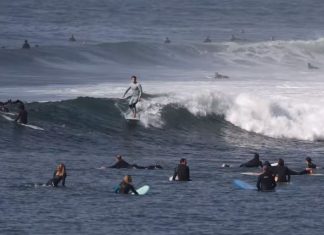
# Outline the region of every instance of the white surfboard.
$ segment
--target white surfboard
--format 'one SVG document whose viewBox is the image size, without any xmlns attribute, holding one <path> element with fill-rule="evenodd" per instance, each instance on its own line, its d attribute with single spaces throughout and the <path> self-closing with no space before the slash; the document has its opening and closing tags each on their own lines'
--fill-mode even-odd
<svg viewBox="0 0 324 235">
<path fill-rule="evenodd" d="M 40 127 L 33 125 L 25 124 L 17 122 L 16 122 L 17 124 L 22 126 L 30 128 L 36 130 L 44 131 L 44 129 Z M 9 121 L 14 122 L 14 119 L 5 115 L 1 115 L 2 117 Z"/>
<path fill-rule="evenodd" d="M 136 117 L 134 117 L 132 112 L 128 112 L 130 113 L 125 113 L 124 116 L 127 121 L 140 121 L 140 115 L 138 114 L 137 113 Z"/>
<path fill-rule="evenodd" d="M 139 195 L 143 195 L 147 194 L 148 190 L 149 192 L 150 187 L 147 185 L 145 185 L 137 189 L 136 190 Z M 133 195 L 135 194 L 133 193 L 132 193 Z"/>
<path fill-rule="evenodd" d="M 0 111 L 0 114 L 4 115 L 15 116 L 16 114 L 15 113 L 7 112 Z"/>
<path fill-rule="evenodd" d="M 169 179 L 169 181 L 178 181 L 178 176 L 176 176 L 175 180 L 173 180 L 173 176 L 170 176 Z"/>
<path fill-rule="evenodd" d="M 258 176 L 262 173 L 258 172 L 242 172 L 241 174 L 245 175 L 254 176 Z"/>
</svg>

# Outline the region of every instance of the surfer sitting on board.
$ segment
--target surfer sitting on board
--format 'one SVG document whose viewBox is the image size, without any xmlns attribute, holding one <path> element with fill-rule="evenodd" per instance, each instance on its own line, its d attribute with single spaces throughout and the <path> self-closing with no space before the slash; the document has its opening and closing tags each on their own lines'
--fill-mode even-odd
<svg viewBox="0 0 324 235">
<path fill-rule="evenodd" d="M 259 176 L 257 182 L 257 187 L 258 191 L 262 191 L 264 192 L 268 191 L 272 191 L 275 189 L 276 185 L 276 183 L 273 175 L 271 171 L 270 173 L 268 166 L 266 165 L 264 166 L 263 167 L 263 173 L 260 175 Z"/>
<path fill-rule="evenodd" d="M 127 94 L 129 90 L 132 90 L 132 95 L 129 102 L 129 107 L 131 110 L 133 114 L 133 117 L 136 118 L 136 105 L 139 101 L 142 95 L 142 88 L 141 84 L 137 82 L 137 77 L 133 75 L 131 78 L 132 80 L 132 82 L 128 88 L 125 92 L 123 96 L 123 98 L 124 98 L 126 94 Z"/>
<path fill-rule="evenodd" d="M 159 165 L 152 165 L 144 167 L 145 166 L 139 166 L 136 164 L 130 164 L 123 159 L 121 155 L 117 155 L 116 158 L 116 163 L 109 168 L 116 168 L 118 169 L 123 168 L 127 168 L 144 169 L 151 169 L 149 170 L 156 169 L 164 169 Z"/>
<path fill-rule="evenodd" d="M 130 191 L 134 192 L 133 193 L 138 195 L 138 194 L 133 185 L 132 184 L 132 177 L 130 175 L 126 175 L 123 179 L 123 180 L 119 185 L 119 186 L 116 190 L 115 192 L 117 193 L 124 194 L 129 194 Z"/>
<path fill-rule="evenodd" d="M 290 169 L 286 166 L 285 166 L 283 158 L 278 160 L 278 164 L 274 169 L 274 175 L 277 182 L 290 182 Z"/>
<path fill-rule="evenodd" d="M 258 166 L 262 167 L 263 165 L 262 166 L 262 161 L 259 160 L 259 155 L 260 154 L 256 153 L 254 154 L 254 158 L 251 160 L 247 162 L 240 165 L 240 167 L 260 167 Z"/>
<path fill-rule="evenodd" d="M 60 182 L 62 181 L 62 186 L 65 186 L 65 180 L 67 176 L 66 169 L 65 165 L 62 163 L 58 165 L 53 175 L 53 178 L 48 181 L 46 185 L 49 186 L 57 187 Z"/>
<path fill-rule="evenodd" d="M 19 112 L 16 118 L 15 117 L 15 122 L 19 122 L 23 124 L 27 124 L 28 120 L 28 113 L 25 109 L 25 106 L 23 102 L 19 100 L 17 100 L 13 102 L 10 103 L 15 104 L 19 104 Z"/>
<path fill-rule="evenodd" d="M 312 159 L 310 157 L 306 157 L 306 160 L 305 158 L 307 166 L 306 169 L 300 172 L 301 175 L 306 174 L 313 174 L 315 169 L 316 169 L 317 165 L 316 167 L 316 164 L 312 163 Z"/>
<path fill-rule="evenodd" d="M 175 170 L 174 174 L 172 178 L 173 182 L 177 178 L 178 181 L 190 181 L 190 174 L 189 167 L 187 165 L 187 160 L 185 158 L 181 158 L 183 159 L 180 159 L 180 163 Z"/>
</svg>

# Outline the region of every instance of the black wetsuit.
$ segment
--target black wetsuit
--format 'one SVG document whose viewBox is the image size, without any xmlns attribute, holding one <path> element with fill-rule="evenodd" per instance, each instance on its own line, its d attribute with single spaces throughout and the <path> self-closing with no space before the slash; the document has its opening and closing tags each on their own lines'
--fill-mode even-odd
<svg viewBox="0 0 324 235">
<path fill-rule="evenodd" d="M 49 186 L 57 187 L 61 180 L 62 182 L 62 186 L 65 186 L 65 180 L 67 176 L 67 175 L 65 172 L 63 176 L 58 176 L 56 175 L 57 171 L 55 171 L 52 179 L 49 180 L 46 185 Z"/>
<path fill-rule="evenodd" d="M 176 180 L 176 177 L 178 177 L 178 181 L 190 181 L 190 174 L 189 167 L 183 164 L 179 164 L 175 170 L 173 177 L 173 180 Z"/>
<path fill-rule="evenodd" d="M 16 119 L 16 121 L 19 121 L 20 123 L 27 124 L 28 122 L 28 112 L 25 110 L 21 110 L 18 115 Z"/>
<path fill-rule="evenodd" d="M 24 49 L 30 49 L 30 46 L 28 42 L 25 42 L 22 47 Z"/>
<path fill-rule="evenodd" d="M 144 167 L 145 166 L 139 166 L 136 164 L 130 164 L 123 160 L 119 160 L 119 161 L 109 168 L 116 168 L 118 169 L 123 168 L 127 168 L 144 169 L 151 169 L 149 170 L 156 169 L 161 169 L 163 168 L 159 165 L 152 165 Z"/>
<path fill-rule="evenodd" d="M 271 172 L 268 171 L 268 172 L 263 173 L 258 177 L 257 186 L 258 191 L 273 191 L 275 189 L 276 185 L 276 183 L 274 178 Z"/>
<path fill-rule="evenodd" d="M 278 177 L 277 182 L 290 182 L 290 174 L 291 176 L 289 168 L 285 166 L 276 166 L 274 169 L 274 175 Z"/>
<path fill-rule="evenodd" d="M 262 167 L 263 166 L 262 162 L 258 159 L 257 158 L 253 158 L 253 159 L 247 162 L 240 165 L 240 167 L 260 167 L 258 166 Z"/>
<path fill-rule="evenodd" d="M 121 182 L 117 190 L 116 189 L 116 193 L 126 194 L 130 194 L 129 193 L 131 190 L 134 194 L 138 194 L 134 187 L 132 187 L 134 186 L 128 183 L 125 183 L 124 181 L 122 182 Z"/>
</svg>

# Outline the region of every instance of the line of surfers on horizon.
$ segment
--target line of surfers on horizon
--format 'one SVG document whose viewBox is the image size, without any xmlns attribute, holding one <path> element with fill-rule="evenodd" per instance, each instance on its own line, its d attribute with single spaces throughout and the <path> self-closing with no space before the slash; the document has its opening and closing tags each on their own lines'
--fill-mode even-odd
<svg viewBox="0 0 324 235">
<path fill-rule="evenodd" d="M 288 168 L 285 164 L 283 159 L 279 159 L 277 166 L 272 166 L 267 160 L 263 163 L 260 161 L 258 153 L 255 153 L 254 158 L 246 163 L 240 165 L 240 167 L 262 167 L 263 171 L 259 176 L 256 184 L 258 191 L 265 192 L 273 191 L 278 183 L 285 183 L 290 182 L 291 175 L 299 175 L 312 174 L 316 168 L 316 164 L 313 163 L 311 157 L 306 157 L 306 168 L 300 172 L 294 171 Z M 191 181 L 189 167 L 185 158 L 181 158 L 179 163 L 175 169 L 172 177 L 172 181 Z M 130 164 L 124 160 L 121 155 L 117 155 L 115 158 L 116 163 L 108 168 L 112 168 L 119 169 L 123 168 L 130 169 L 146 169 L 150 170 L 159 169 L 164 169 L 159 165 L 140 166 L 136 164 Z M 65 182 L 67 175 L 67 171 L 65 165 L 62 163 L 60 163 L 54 172 L 53 177 L 45 184 L 49 186 L 57 187 L 61 181 L 62 186 L 65 186 Z M 134 187 L 132 183 L 132 175 L 126 175 L 118 186 L 115 190 L 115 193 L 126 194 L 133 192 L 134 194 L 138 194 Z M 225 164 L 221 167 L 231 167 Z M 107 167 L 102 167 L 99 169 L 104 169 Z"/>
</svg>

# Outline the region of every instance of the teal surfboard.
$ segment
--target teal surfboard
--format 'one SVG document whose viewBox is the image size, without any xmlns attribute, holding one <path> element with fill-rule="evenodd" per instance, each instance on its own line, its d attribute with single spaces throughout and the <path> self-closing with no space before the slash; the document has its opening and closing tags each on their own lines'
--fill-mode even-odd
<svg viewBox="0 0 324 235">
<path fill-rule="evenodd" d="M 238 189 L 251 190 L 256 190 L 256 186 L 254 186 L 244 181 L 240 180 L 237 180 L 237 179 L 233 181 L 234 187 Z"/>
</svg>

